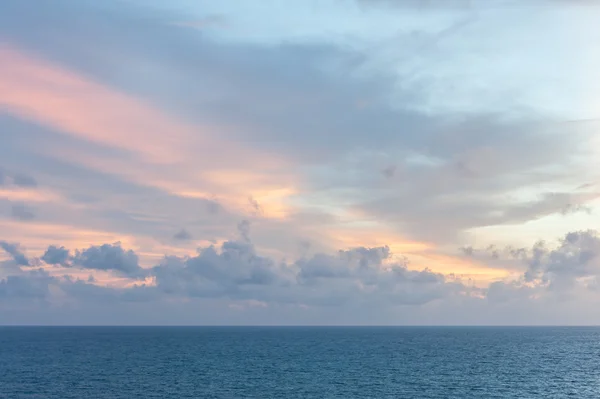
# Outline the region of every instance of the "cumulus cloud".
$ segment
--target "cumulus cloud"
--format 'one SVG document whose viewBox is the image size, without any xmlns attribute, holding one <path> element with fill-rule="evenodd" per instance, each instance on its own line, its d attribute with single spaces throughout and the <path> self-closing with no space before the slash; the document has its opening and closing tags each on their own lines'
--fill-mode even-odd
<svg viewBox="0 0 600 399">
<path fill-rule="evenodd" d="M 441 298 L 468 293 L 468 288 L 460 282 L 449 281 L 444 275 L 426 270 L 408 270 L 406 261 L 383 264 L 384 260 L 389 259 L 390 252 L 388 247 L 369 248 L 360 247 L 349 250 L 341 251 L 335 256 L 324 254 L 317 254 L 308 259 L 303 259 L 296 262 L 299 271 L 297 277 L 298 282 L 302 285 L 311 286 L 320 285 L 322 290 L 331 289 L 337 290 L 338 296 L 334 300 L 354 301 L 353 295 L 361 296 L 375 302 L 392 304 L 409 305 L 421 305 Z M 344 293 L 345 297 L 341 298 L 339 293 Z"/>
<path fill-rule="evenodd" d="M 19 245 L 15 243 L 11 243 L 4 241 L 0 241 L 0 246 L 5 252 L 9 254 L 18 265 L 25 266 L 29 266 L 29 260 L 20 249 Z"/>
<path fill-rule="evenodd" d="M 402 305 L 420 305 L 445 297 L 467 293 L 468 289 L 461 283 L 447 280 L 443 275 L 425 270 L 419 271 L 409 270 L 404 263 L 383 264 L 390 254 L 388 247 L 370 248 L 357 248 L 341 251 L 334 255 L 320 253 L 291 263 L 281 262 L 257 254 L 252 244 L 245 241 L 227 241 L 218 249 L 212 246 L 199 250 L 199 255 L 186 258 L 168 257 L 150 272 L 156 279 L 156 288 L 164 294 L 191 297 L 224 297 L 234 300 L 256 300 L 268 303 L 289 303 L 332 306 L 356 302 L 378 304 L 385 306 Z"/>
<path fill-rule="evenodd" d="M 454 313 L 477 308 L 476 320 L 486 320 L 486 313 L 514 310 L 532 309 L 554 303 L 559 305 L 584 295 L 582 288 L 593 296 L 598 287 L 600 238 L 595 231 L 577 231 L 564 235 L 557 246 L 538 243 L 529 248 L 471 248 L 466 251 L 470 256 L 520 263 L 524 268 L 520 277 L 491 283 L 486 287 L 477 287 L 452 275 L 444 275 L 427 269 L 417 270 L 409 268 L 409 260 L 391 252 L 389 247 L 358 247 L 331 253 L 318 253 L 291 261 L 279 260 L 258 254 L 251 241 L 243 238 L 224 242 L 220 247 L 210 246 L 199 248 L 197 255 L 184 257 L 166 256 L 158 265 L 144 269 L 139 266 L 136 253 L 117 244 L 106 244 L 75 251 L 73 256 L 65 247 L 50 246 L 40 258 L 42 263 L 110 272 L 136 280 L 141 276 L 152 278 L 152 284 L 143 283 L 119 288 L 104 286 L 101 280 L 90 278 L 86 280 L 69 276 L 52 277 L 50 269 L 12 274 L 0 281 L 0 295 L 5 305 L 17 299 L 44 299 L 52 303 L 53 293 L 59 292 L 67 298 L 89 304 L 99 303 L 117 307 L 125 303 L 168 303 L 172 300 L 227 301 L 236 309 L 247 309 L 240 304 L 261 303 L 260 308 L 273 309 L 282 306 L 312 309 L 333 308 L 343 312 L 355 310 L 357 319 L 364 318 L 371 310 L 383 315 L 397 308 L 418 308 L 425 313 L 451 304 Z M 17 245 L 3 242 L 1 246 L 17 259 L 22 255 Z M 22 267 L 32 263 L 23 261 Z"/>
<path fill-rule="evenodd" d="M 526 259 L 528 266 L 525 276 L 526 280 L 540 280 L 548 283 L 550 288 L 562 289 L 570 287 L 579 280 L 588 278 L 597 279 L 600 275 L 600 239 L 597 232 L 589 230 L 573 232 L 566 234 L 557 248 L 552 249 L 541 243 L 533 247 Z"/>
<path fill-rule="evenodd" d="M 382 261 L 390 256 L 389 247 L 367 248 L 361 247 L 349 250 L 339 251 L 337 256 L 331 256 L 324 254 L 317 254 L 309 259 L 304 259 L 297 261 L 300 271 L 298 277 L 302 280 L 311 281 L 319 278 L 356 277 L 375 268 L 380 269 L 382 266 Z"/>
<path fill-rule="evenodd" d="M 225 296 L 234 298 L 249 296 L 251 291 L 259 295 L 266 293 L 255 292 L 257 287 L 265 286 L 265 292 L 271 287 L 285 283 L 283 268 L 271 259 L 257 255 L 252 245 L 246 242 L 226 241 L 219 250 L 212 246 L 200 250 L 197 256 L 185 258 L 168 257 L 159 265 L 153 268 L 151 274 L 155 276 L 158 289 L 164 293 L 196 297 L 214 297 Z"/>
<path fill-rule="evenodd" d="M 56 285 L 62 292 L 86 299 L 102 297 L 113 300 L 144 301 L 170 297 L 187 298 L 221 298 L 236 301 L 257 301 L 267 304 L 290 304 L 316 306 L 333 306 L 353 303 L 365 305 L 369 303 L 379 306 L 412 305 L 422 305 L 438 299 L 470 294 L 469 289 L 460 282 L 427 270 L 409 270 L 406 262 L 392 262 L 389 247 L 366 248 L 362 247 L 339 251 L 333 255 L 319 253 L 290 262 L 259 255 L 249 239 L 243 238 L 238 241 L 226 241 L 220 247 L 210 246 L 199 248 L 197 255 L 185 257 L 166 256 L 159 264 L 151 268 L 144 269 L 139 266 L 137 255 L 131 250 L 124 250 L 120 244 L 106 244 L 75 251 L 73 256 L 66 247 L 51 245 L 40 258 L 45 264 L 113 272 L 118 275 L 136 279 L 140 277 L 152 277 L 154 285 L 137 285 L 131 288 L 115 289 L 103 286 L 95 279 L 85 281 L 67 276 L 44 281 L 45 285 Z M 6 280 L 5 284 L 25 287 L 23 279 L 30 278 L 20 273 L 17 280 Z M 17 245 L 3 245 L 18 257 L 20 253 Z"/>
<path fill-rule="evenodd" d="M 542 287 L 552 290 L 561 291 L 570 290 L 576 287 L 587 289 L 594 286 L 600 277 L 600 237 L 595 230 L 573 231 L 560 238 L 557 247 L 541 240 L 528 248 L 524 247 L 516 248 L 511 246 L 502 248 L 492 245 L 482 249 L 471 247 L 460 248 L 466 256 L 477 258 L 482 261 L 522 271 L 521 278 L 507 286 L 496 285 L 492 288 L 497 292 L 501 289 L 516 288 L 523 291 L 534 286 Z"/>
<path fill-rule="evenodd" d="M 198 249 L 198 255 L 185 257 L 166 256 L 160 264 L 146 270 L 140 266 L 135 252 L 123 249 L 119 243 L 93 246 L 70 255 L 69 249 L 51 245 L 39 259 L 48 265 L 60 265 L 91 270 L 111 271 L 130 278 L 153 277 L 156 284 L 152 287 L 138 286 L 137 298 L 150 297 L 155 298 L 160 295 L 205 298 L 228 298 L 234 300 L 255 300 L 267 303 L 302 303 L 316 305 L 329 305 L 355 302 L 412 305 L 422 305 L 441 298 L 486 296 L 492 303 L 531 299 L 534 295 L 572 288 L 577 284 L 592 289 L 600 274 L 600 238 L 595 231 L 579 231 L 566 234 L 558 246 L 551 248 L 545 243 L 537 243 L 530 248 L 499 248 L 492 246 L 481 250 L 468 246 L 464 250 L 467 255 L 491 260 L 516 262 L 523 266 L 522 276 L 516 280 L 495 282 L 485 289 L 474 288 L 453 276 L 433 272 L 428 269 L 411 271 L 408 259 L 392 254 L 389 247 L 360 247 L 339 251 L 334 254 L 318 253 L 289 262 L 259 255 L 247 235 L 236 241 L 226 241 L 220 247 L 210 246 Z M 1 242 L 1 246 L 21 265 L 26 266 L 30 264 L 16 244 Z M 92 280 L 81 284 L 93 284 L 98 282 Z"/>
<path fill-rule="evenodd" d="M 122 248 L 120 243 L 106 244 L 98 246 L 92 246 L 82 251 L 76 251 L 72 259 L 72 266 L 86 269 L 97 270 L 114 271 L 123 275 L 133 277 L 143 277 L 145 274 L 144 270 L 139 266 L 138 257 L 132 250 L 126 250 Z"/>
<path fill-rule="evenodd" d="M 52 245 L 47 248 L 47 249 L 41 258 L 41 260 L 48 264 L 53 265 L 66 265 L 70 258 L 70 251 L 63 246 L 59 247 Z"/>
</svg>

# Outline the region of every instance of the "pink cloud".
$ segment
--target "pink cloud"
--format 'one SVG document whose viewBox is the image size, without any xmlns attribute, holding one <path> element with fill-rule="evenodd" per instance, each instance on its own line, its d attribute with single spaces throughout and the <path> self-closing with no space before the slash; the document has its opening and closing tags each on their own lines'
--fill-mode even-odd
<svg viewBox="0 0 600 399">
<path fill-rule="evenodd" d="M 0 47 L 0 90 L 0 109 L 51 127 L 77 138 L 129 151 L 140 156 L 140 159 L 155 164 L 176 164 L 184 161 L 209 162 L 235 169 L 255 161 L 260 166 L 279 168 L 284 161 L 271 155 L 261 154 L 226 139 L 226 127 L 200 126 L 187 123 L 171 116 L 151 104 L 101 84 L 78 72 L 69 70 L 3 43 Z M 202 151 L 202 157 L 198 157 L 198 150 Z"/>
</svg>

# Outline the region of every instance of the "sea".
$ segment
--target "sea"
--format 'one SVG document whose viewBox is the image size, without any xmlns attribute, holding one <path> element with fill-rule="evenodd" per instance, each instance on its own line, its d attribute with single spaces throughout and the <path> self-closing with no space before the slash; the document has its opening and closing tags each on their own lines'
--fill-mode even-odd
<svg viewBox="0 0 600 399">
<path fill-rule="evenodd" d="M 0 327 L 0 398 L 216 398 L 271 398 L 282 399 L 305 398 L 458 398 L 600 398 L 600 328 L 588 327 Z"/>
</svg>

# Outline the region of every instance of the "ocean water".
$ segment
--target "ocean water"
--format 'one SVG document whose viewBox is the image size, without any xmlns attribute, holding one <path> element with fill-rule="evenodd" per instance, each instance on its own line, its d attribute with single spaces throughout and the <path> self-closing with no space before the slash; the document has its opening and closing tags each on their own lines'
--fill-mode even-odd
<svg viewBox="0 0 600 399">
<path fill-rule="evenodd" d="M 600 398 L 600 328 L 575 328 L 409 327 L 393 328 L 223 327 L 2 327 L 0 331 L 0 398 L 346 398 Z"/>
</svg>

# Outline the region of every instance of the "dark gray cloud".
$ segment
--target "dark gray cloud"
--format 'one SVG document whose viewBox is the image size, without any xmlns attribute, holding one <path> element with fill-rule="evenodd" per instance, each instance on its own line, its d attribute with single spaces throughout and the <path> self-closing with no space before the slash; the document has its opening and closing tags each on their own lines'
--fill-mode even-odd
<svg viewBox="0 0 600 399">
<path fill-rule="evenodd" d="M 186 241 L 190 240 L 192 239 L 192 235 L 185 229 L 182 229 L 175 234 L 174 234 L 173 238 L 177 240 Z"/>
<path fill-rule="evenodd" d="M 153 268 L 152 273 L 156 278 L 157 287 L 163 293 L 196 297 L 217 297 L 222 296 L 234 298 L 250 296 L 252 291 L 257 295 L 265 295 L 255 288 L 263 286 L 265 291 L 274 286 L 284 284 L 281 267 L 271 259 L 259 256 L 255 253 L 252 245 L 246 242 L 229 241 L 224 243 L 219 251 L 212 246 L 200 250 L 199 255 L 194 257 L 185 258 L 167 257 L 163 263 Z"/>
<path fill-rule="evenodd" d="M 138 256 L 131 250 L 124 250 L 118 242 L 114 244 L 104 244 L 100 246 L 92 246 L 82 251 L 76 251 L 72 260 L 72 266 L 86 269 L 112 271 L 131 277 L 144 277 L 146 273 L 139 265 Z"/>
<path fill-rule="evenodd" d="M 11 216 L 15 219 L 23 221 L 29 221 L 34 219 L 35 215 L 32 210 L 27 207 L 24 203 L 16 203 L 18 204 L 13 204 L 11 207 Z"/>
<path fill-rule="evenodd" d="M 0 246 L 5 252 L 9 254 L 18 265 L 25 266 L 29 266 L 29 260 L 20 249 L 19 245 L 15 243 L 11 243 L 4 241 L 0 241 Z"/>
<path fill-rule="evenodd" d="M 67 265 L 67 263 L 71 258 L 70 251 L 63 246 L 59 247 L 52 245 L 47 248 L 47 249 L 43 255 L 40 259 L 46 263 L 52 265 Z"/>
</svg>

